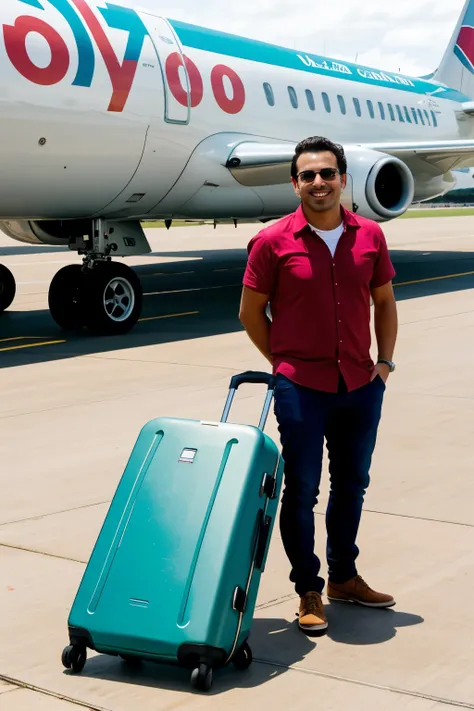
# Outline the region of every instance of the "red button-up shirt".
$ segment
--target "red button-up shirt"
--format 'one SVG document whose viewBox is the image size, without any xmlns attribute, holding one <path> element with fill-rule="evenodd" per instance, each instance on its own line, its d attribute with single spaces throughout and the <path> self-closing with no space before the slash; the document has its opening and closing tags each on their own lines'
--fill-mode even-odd
<svg viewBox="0 0 474 711">
<path fill-rule="evenodd" d="M 384 285 L 392 280 L 395 274 L 382 229 L 376 222 L 356 215 L 341 207 L 344 229 L 333 258 L 325 242 L 311 230 L 300 206 L 295 212 L 261 231 L 248 244 L 249 257 L 243 280 L 245 286 L 269 296 L 272 319 L 270 342 L 274 374 L 280 373 L 302 386 L 328 392 L 337 392 L 341 372 L 349 392 L 367 384 L 374 366 L 370 353 L 371 344 L 370 309 L 371 288 Z"/>
</svg>

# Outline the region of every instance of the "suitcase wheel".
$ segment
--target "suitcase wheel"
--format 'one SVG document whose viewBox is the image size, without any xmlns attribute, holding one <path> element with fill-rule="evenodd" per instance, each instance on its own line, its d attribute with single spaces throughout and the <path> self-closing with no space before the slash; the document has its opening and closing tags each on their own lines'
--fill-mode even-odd
<svg viewBox="0 0 474 711">
<path fill-rule="evenodd" d="M 85 646 L 75 645 L 69 645 L 63 650 L 62 657 L 62 663 L 65 668 L 70 669 L 74 672 L 78 673 L 81 672 L 85 665 L 87 657 L 87 651 Z"/>
<path fill-rule="evenodd" d="M 197 689 L 204 691 L 207 691 L 211 688 L 213 680 L 213 673 L 212 668 L 206 665 L 201 663 L 198 667 L 194 669 L 191 675 L 191 685 Z"/>
<path fill-rule="evenodd" d="M 253 661 L 252 652 L 250 647 L 246 641 L 243 646 L 236 652 L 232 660 L 232 662 L 237 670 L 245 670 L 249 668 Z"/>
</svg>

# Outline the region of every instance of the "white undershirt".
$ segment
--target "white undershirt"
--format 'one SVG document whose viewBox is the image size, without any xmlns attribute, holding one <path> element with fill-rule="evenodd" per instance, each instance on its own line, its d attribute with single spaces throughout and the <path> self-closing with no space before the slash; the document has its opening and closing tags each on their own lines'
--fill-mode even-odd
<svg viewBox="0 0 474 711">
<path fill-rule="evenodd" d="M 333 257 L 335 253 L 339 240 L 344 230 L 344 226 L 342 222 L 337 228 L 333 230 L 325 231 L 318 229 L 311 225 L 309 225 L 312 231 L 319 235 L 328 247 Z"/>
</svg>

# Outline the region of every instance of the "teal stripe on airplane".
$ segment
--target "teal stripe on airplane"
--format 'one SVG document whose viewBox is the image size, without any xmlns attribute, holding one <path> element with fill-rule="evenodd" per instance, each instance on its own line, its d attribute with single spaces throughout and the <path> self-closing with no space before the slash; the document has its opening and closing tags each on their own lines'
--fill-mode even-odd
<svg viewBox="0 0 474 711">
<path fill-rule="evenodd" d="M 428 95 L 434 94 L 435 99 L 449 99 L 454 101 L 463 102 L 470 99 L 457 91 L 417 78 L 408 77 L 390 72 L 385 72 L 338 60 L 333 60 L 320 56 L 297 51 L 201 27 L 170 19 L 168 20 L 176 32 L 183 46 L 275 66 L 304 71 L 309 73 L 344 79 L 368 85 L 396 89 L 407 92 Z"/>
</svg>

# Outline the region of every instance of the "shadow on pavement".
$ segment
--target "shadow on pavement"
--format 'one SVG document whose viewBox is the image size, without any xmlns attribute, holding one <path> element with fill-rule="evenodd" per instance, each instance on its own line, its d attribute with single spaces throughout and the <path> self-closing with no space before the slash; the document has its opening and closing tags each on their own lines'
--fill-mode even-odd
<svg viewBox="0 0 474 711">
<path fill-rule="evenodd" d="M 246 249 L 234 249 L 168 253 L 163 252 L 162 257 L 187 260 L 155 264 L 144 264 L 134 267 L 142 282 L 144 297 L 143 320 L 127 335 L 115 337 L 91 337 L 85 332 L 65 332 L 58 328 L 47 310 L 15 311 L 14 303 L 0 318 L 0 339 L 8 342 L 0 343 L 8 348 L 28 343 L 27 338 L 43 341 L 67 341 L 62 343 L 30 348 L 18 348 L 0 351 L 0 368 L 59 360 L 68 358 L 173 342 L 190 341 L 197 338 L 234 333 L 243 330 L 238 317 L 242 277 L 246 261 Z M 391 254 L 397 273 L 395 280 L 397 301 L 474 289 L 474 252 L 427 252 L 408 250 L 392 250 Z M 452 278 L 453 274 L 466 274 Z M 427 280 L 416 284 L 409 282 Z M 171 317 L 177 314 L 190 314 Z"/>
<path fill-rule="evenodd" d="M 254 661 L 250 668 L 244 672 L 235 670 L 232 664 L 215 671 L 213 685 L 207 694 L 212 695 L 223 693 L 235 688 L 251 688 L 260 686 L 287 672 L 287 666 L 296 664 L 304 660 L 305 656 L 316 648 L 316 641 L 294 631 L 294 625 L 283 619 L 258 619 L 254 621 L 249 641 L 255 656 L 255 649 L 264 638 L 273 638 L 272 646 L 279 650 L 284 650 L 285 661 L 274 665 L 271 661 L 262 663 Z M 202 694 L 190 685 L 190 670 L 168 665 L 143 662 L 136 668 L 131 668 L 120 658 L 103 655 L 96 655 L 88 660 L 80 676 L 88 678 L 95 678 L 150 687 L 159 689 Z M 64 675 L 70 675 L 71 671 L 64 671 Z"/>
<path fill-rule="evenodd" d="M 327 634 L 329 638 L 338 643 L 353 645 L 370 645 L 384 643 L 395 637 L 399 628 L 407 627 L 423 623 L 425 619 L 418 615 L 404 612 L 400 612 L 393 608 L 381 610 L 365 608 L 360 605 L 336 602 L 325 606 L 326 613 L 329 625 Z"/>
</svg>

